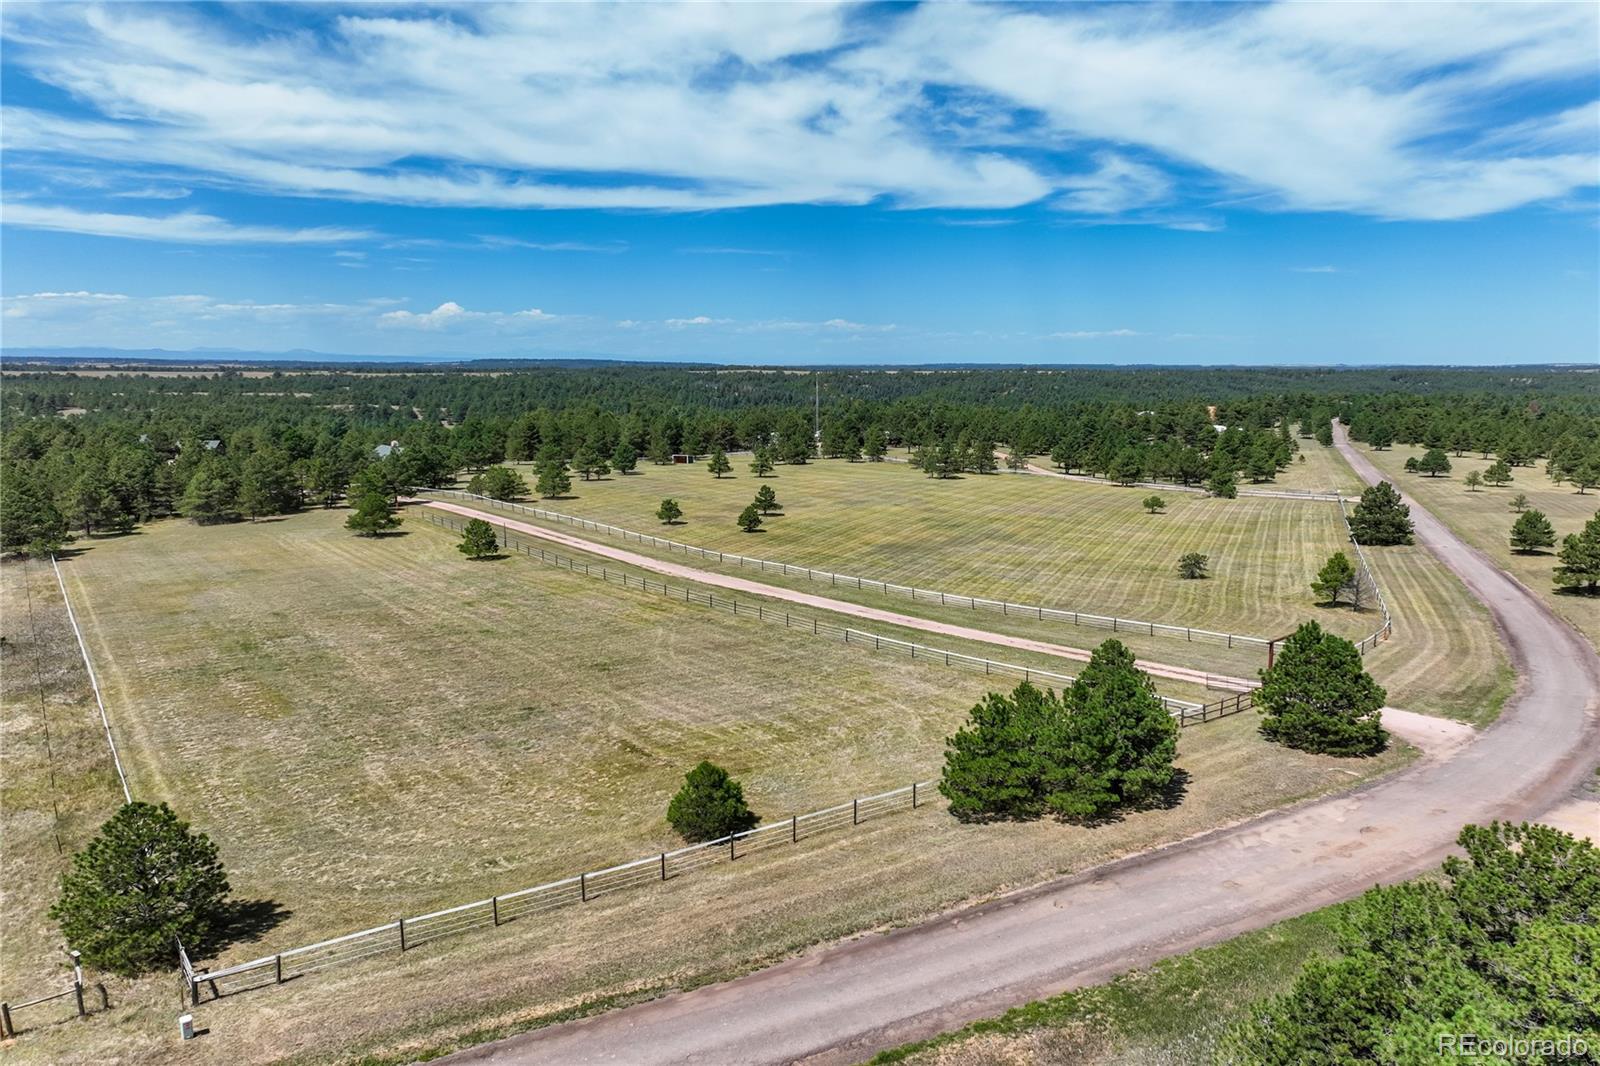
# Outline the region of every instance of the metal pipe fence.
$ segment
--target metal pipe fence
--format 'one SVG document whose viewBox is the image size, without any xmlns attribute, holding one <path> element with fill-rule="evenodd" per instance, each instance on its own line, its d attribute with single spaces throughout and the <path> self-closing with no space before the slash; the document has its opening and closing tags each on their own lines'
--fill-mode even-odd
<svg viewBox="0 0 1600 1066">
<path fill-rule="evenodd" d="M 180 968 L 192 1004 L 295 979 L 318 971 L 372 957 L 408 952 L 432 941 L 478 929 L 496 928 L 514 921 L 535 918 L 612 895 L 672 880 L 695 871 L 762 852 L 796 845 L 815 836 L 922 806 L 933 781 L 919 782 L 756 827 L 752 829 L 531 887 L 412 917 L 399 918 L 365 929 L 214 970 L 195 969 L 181 943 L 177 945 Z"/>
<path fill-rule="evenodd" d="M 1001 676 L 1068 687 L 1075 681 L 1074 676 L 950 651 L 847 627 L 757 602 L 743 601 L 686 586 L 675 586 L 612 566 L 585 562 L 525 541 L 519 535 L 501 525 L 502 546 L 559 567 L 616 584 L 753 619 L 834 639 L 846 644 L 909 655 L 911 659 L 982 672 L 987 676 Z M 465 520 L 455 516 L 428 511 L 427 516 L 433 524 L 454 531 L 464 530 Z M 1201 704 L 1159 695 L 1164 707 L 1175 715 L 1200 710 Z"/>
<path fill-rule="evenodd" d="M 1357 649 L 1363 654 L 1391 638 L 1393 631 L 1392 618 L 1378 581 L 1350 525 L 1350 516 L 1346 501 L 1341 497 L 1339 501 L 1340 512 L 1345 524 L 1348 538 L 1357 556 L 1358 582 L 1365 585 L 1376 600 L 1381 613 L 1381 624 L 1377 629 L 1356 643 Z"/>
<path fill-rule="evenodd" d="M 419 490 L 419 495 L 451 496 L 504 509 L 554 524 L 567 524 L 583 530 L 612 536 L 662 551 L 677 552 L 708 561 L 756 569 L 762 573 L 801 578 L 830 586 L 904 597 L 916 602 L 999 613 L 1004 616 L 1054 621 L 1120 633 L 1155 636 L 1224 646 L 1266 649 L 1271 642 L 1268 638 L 1090 613 L 1063 608 L 1016 603 L 921 588 L 708 549 L 570 515 L 454 489 Z"/>
</svg>

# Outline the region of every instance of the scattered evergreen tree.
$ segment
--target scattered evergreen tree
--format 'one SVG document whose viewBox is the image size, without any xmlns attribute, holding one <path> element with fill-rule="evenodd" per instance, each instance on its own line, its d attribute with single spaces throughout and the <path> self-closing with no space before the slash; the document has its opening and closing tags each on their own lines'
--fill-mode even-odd
<svg viewBox="0 0 1600 1066">
<path fill-rule="evenodd" d="M 731 777 L 726 770 L 708 761 L 702 761 L 686 774 L 684 783 L 670 801 L 666 817 L 676 832 L 688 842 L 713 840 L 754 828 L 759 822 L 759 817 L 748 808 L 740 783 Z"/>
<path fill-rule="evenodd" d="M 535 490 L 540 497 L 548 499 L 565 497 L 571 491 L 571 480 L 560 460 L 550 460 L 539 465 Z"/>
<path fill-rule="evenodd" d="M 1477 491 L 1483 483 L 1483 479 L 1481 473 L 1476 470 L 1470 470 L 1465 477 L 1465 485 L 1468 491 Z"/>
<path fill-rule="evenodd" d="M 1090 661 L 1064 695 L 1065 715 L 1057 721 L 1061 742 L 1044 747 L 1053 762 L 1041 769 L 1047 807 L 1059 816 L 1073 821 L 1097 821 L 1125 808 L 1142 806 L 1158 798 L 1172 783 L 1179 725 L 1157 697 L 1151 678 L 1136 667 L 1134 655 L 1116 639 L 1106 641 L 1093 652 Z"/>
<path fill-rule="evenodd" d="M 1510 509 L 1518 513 L 1526 512 L 1529 502 L 1526 494 L 1518 493 L 1512 499 L 1509 503 Z"/>
<path fill-rule="evenodd" d="M 1108 472 L 1110 479 L 1121 485 L 1128 486 L 1138 481 L 1143 473 L 1143 461 L 1137 450 L 1128 447 L 1119 452 L 1114 459 Z"/>
<path fill-rule="evenodd" d="M 1209 560 L 1207 555 L 1196 552 L 1188 552 L 1181 557 L 1178 564 L 1179 576 L 1185 579 L 1203 579 L 1209 576 Z"/>
<path fill-rule="evenodd" d="M 1257 483 L 1269 481 L 1274 479 L 1278 469 L 1274 453 L 1264 440 L 1258 439 L 1252 447 L 1246 463 L 1246 473 L 1252 482 Z"/>
<path fill-rule="evenodd" d="M 225 919 L 229 884 L 215 844 L 202 833 L 194 832 L 165 805 L 131 802 L 119 809 L 85 848 L 73 856 L 71 870 L 63 877 L 61 896 L 48 912 L 59 924 L 67 942 L 90 964 L 130 977 L 176 964 L 175 942 L 181 940 L 190 951 L 206 945 Z"/>
<path fill-rule="evenodd" d="M 403 520 L 394 513 L 389 497 L 380 492 L 368 490 L 357 498 L 354 511 L 346 520 L 345 527 L 364 537 L 378 537 L 399 527 Z"/>
<path fill-rule="evenodd" d="M 1429 448 L 1418 461 L 1417 466 L 1418 471 L 1430 477 L 1435 477 L 1445 473 L 1449 473 L 1452 467 L 1449 459 L 1444 451 L 1438 448 Z"/>
<path fill-rule="evenodd" d="M 1325 422 L 1318 425 L 1313 436 L 1320 445 L 1327 447 L 1331 447 L 1334 443 L 1333 434 L 1331 423 Z"/>
<path fill-rule="evenodd" d="M 45 556 L 59 549 L 68 536 L 68 522 L 39 480 L 30 471 L 8 468 L 0 478 L 0 551 L 24 551 L 36 557 Z"/>
<path fill-rule="evenodd" d="M 1361 585 L 1358 572 L 1347 555 L 1341 551 L 1333 554 L 1318 574 L 1311 587 L 1322 603 L 1335 606 L 1342 595 L 1349 595 L 1352 607 L 1359 610 L 1361 603 Z"/>
<path fill-rule="evenodd" d="M 1028 469 L 1028 457 L 1017 449 L 1013 448 L 1007 452 L 1005 460 L 1007 469 L 1017 473 Z"/>
<path fill-rule="evenodd" d="M 1563 538 L 1562 546 L 1558 554 L 1559 565 L 1555 568 L 1555 582 L 1560 587 L 1593 594 L 1600 586 L 1600 512 L 1594 517 L 1589 520 L 1581 532 L 1569 534 Z"/>
<path fill-rule="evenodd" d="M 1383 751 L 1387 741 L 1380 714 L 1387 693 L 1363 669 L 1360 653 L 1351 642 L 1323 631 L 1315 621 L 1305 623 L 1281 644 L 1272 667 L 1261 672 L 1262 684 L 1255 694 L 1255 705 L 1264 712 L 1260 730 L 1265 737 L 1295 749 L 1341 756 L 1363 756 Z"/>
<path fill-rule="evenodd" d="M 590 481 L 597 477 L 602 477 L 609 473 L 609 467 L 594 446 L 587 443 L 579 448 L 573 459 L 573 468 L 578 471 L 583 481 Z"/>
<path fill-rule="evenodd" d="M 1166 506 L 1166 501 L 1159 495 L 1153 494 L 1143 498 L 1142 505 L 1150 515 L 1163 511 Z"/>
<path fill-rule="evenodd" d="M 676 524 L 681 520 L 683 512 L 677 501 L 671 498 L 663 498 L 656 512 L 656 517 L 664 524 L 671 525 Z"/>
<path fill-rule="evenodd" d="M 1350 519 L 1350 530 L 1356 542 L 1363 545 L 1391 545 L 1412 543 L 1414 529 L 1409 516 L 1409 508 L 1402 500 L 1399 494 L 1389 482 L 1381 482 L 1365 489 Z"/>
<path fill-rule="evenodd" d="M 879 426 L 869 426 L 866 432 L 863 448 L 863 452 L 868 462 L 882 462 L 887 452 L 887 444 L 884 432 Z"/>
<path fill-rule="evenodd" d="M 731 472 L 732 467 L 722 447 L 718 445 L 713 451 L 708 462 L 708 469 L 717 479 L 721 479 L 727 473 Z"/>
<path fill-rule="evenodd" d="M 754 503 L 763 515 L 769 514 L 774 511 L 779 509 L 779 505 L 775 491 L 770 485 L 762 485 L 758 490 L 755 496 Z"/>
<path fill-rule="evenodd" d="M 1059 731 L 1066 710 L 1054 692 L 1043 691 L 1024 681 L 1009 695 L 989 692 L 972 710 L 965 725 L 946 741 L 946 757 L 938 791 L 947 798 L 951 815 L 964 822 L 1038 818 L 1045 810 L 1045 794 L 1040 769 L 1041 751 Z"/>
<path fill-rule="evenodd" d="M 1486 482 L 1497 487 L 1502 487 L 1515 479 L 1511 471 L 1510 466 L 1504 459 L 1498 459 L 1483 472 L 1483 477 Z"/>
<path fill-rule="evenodd" d="M 745 507 L 737 519 L 738 526 L 746 533 L 753 533 L 760 530 L 762 526 L 762 518 L 757 508 L 753 503 Z"/>
<path fill-rule="evenodd" d="M 625 439 L 619 439 L 612 453 L 609 466 L 623 476 L 633 474 L 638 464 L 638 451 Z"/>
<path fill-rule="evenodd" d="M 1533 553 L 1542 548 L 1554 547 L 1555 541 L 1555 531 L 1547 516 L 1537 510 L 1528 510 L 1519 515 L 1512 525 L 1510 532 L 1510 543 L 1513 550 L 1520 553 Z"/>
<path fill-rule="evenodd" d="M 1473 1035 L 1486 1058 L 1497 1043 L 1550 1040 L 1553 1049 L 1583 1033 L 1591 1037 L 1587 1057 L 1567 1054 L 1492 1056 L 1502 1062 L 1594 1061 L 1593 1034 L 1600 1029 L 1596 960 L 1600 945 L 1600 849 L 1546 825 L 1465 826 L 1456 840 L 1467 856 L 1444 861 L 1441 878 L 1426 878 L 1374 889 L 1339 910 L 1336 918 L 1337 954 L 1308 961 L 1289 992 L 1256 1005 L 1220 1039 L 1215 1061 L 1233 1066 L 1298 1066 L 1302 1064 L 1434 1062 L 1457 1055 L 1462 1033 Z"/>
<path fill-rule="evenodd" d="M 1237 497 L 1237 486 L 1235 476 L 1232 472 L 1224 471 L 1216 471 L 1210 478 L 1207 484 L 1207 489 L 1210 494 L 1215 497 L 1232 499 Z"/>
<path fill-rule="evenodd" d="M 472 559 L 478 559 L 499 554 L 499 546 L 494 528 L 486 521 L 474 518 L 467 522 L 457 550 Z"/>
<path fill-rule="evenodd" d="M 774 460 L 770 448 L 764 446 L 755 448 L 750 465 L 751 473 L 763 478 L 769 476 L 774 470 Z"/>
<path fill-rule="evenodd" d="M 494 466 L 476 475 L 469 481 L 468 492 L 501 501 L 512 501 L 526 496 L 529 490 L 526 481 L 518 472 L 504 466 Z"/>
</svg>

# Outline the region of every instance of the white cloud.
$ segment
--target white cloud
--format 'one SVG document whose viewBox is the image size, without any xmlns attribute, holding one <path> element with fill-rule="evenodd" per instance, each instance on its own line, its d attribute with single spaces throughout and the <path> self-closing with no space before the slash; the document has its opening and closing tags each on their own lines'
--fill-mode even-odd
<svg viewBox="0 0 1600 1066">
<path fill-rule="evenodd" d="M 669 329 L 678 329 L 718 325 L 725 325 L 731 323 L 733 319 L 723 318 L 714 318 L 703 315 L 699 315 L 691 317 L 666 319 L 664 323 Z"/>
<path fill-rule="evenodd" d="M 1309 266 L 1291 267 L 1289 272 L 1312 274 L 1335 274 L 1344 272 L 1337 267 L 1330 265 L 1319 265 L 1317 266 Z"/>
<path fill-rule="evenodd" d="M 330 243 L 365 239 L 374 236 L 369 231 L 336 227 L 318 227 L 295 229 L 253 225 L 237 225 L 215 216 L 196 212 L 187 212 L 165 216 L 152 216 L 80 211 L 74 208 L 23 202 L 6 202 L 0 210 L 0 224 L 109 237 L 181 243 L 250 243 L 295 244 Z"/>
<path fill-rule="evenodd" d="M 443 330 L 467 323 L 476 323 L 507 327 L 530 323 L 553 321 L 559 317 L 537 309 L 528 309 L 508 313 L 496 311 L 488 312 L 472 311 L 453 301 L 446 301 L 427 313 L 416 313 L 405 310 L 397 310 L 385 313 L 379 317 L 379 326 L 432 330 Z"/>
<path fill-rule="evenodd" d="M 1027 7 L 928 5 L 889 15 L 833 5 L 481 5 L 449 9 L 357 7 L 291 34 L 236 33 L 224 15 L 153 5 L 18 5 L 7 11 L 8 61 L 70 94 L 99 118 L 11 108 L 4 116 L 8 152 L 175 173 L 277 193 L 414 204 L 695 210 L 768 204 L 889 202 L 903 207 L 1006 208 L 1043 200 L 1086 215 L 1119 215 L 1210 192 L 1257 197 L 1257 207 L 1354 212 L 1392 218 L 1460 218 L 1563 197 L 1596 183 L 1595 113 L 1589 103 L 1543 115 L 1552 90 L 1591 92 L 1598 10 L 1593 4 L 1236 5 L 1208 10 L 1119 5 Z"/>
<path fill-rule="evenodd" d="M 1108 330 L 1086 330 L 1060 331 L 1047 334 L 1048 338 L 1055 339 L 1084 340 L 1140 337 L 1148 335 L 1143 332 L 1124 328 Z"/>
</svg>

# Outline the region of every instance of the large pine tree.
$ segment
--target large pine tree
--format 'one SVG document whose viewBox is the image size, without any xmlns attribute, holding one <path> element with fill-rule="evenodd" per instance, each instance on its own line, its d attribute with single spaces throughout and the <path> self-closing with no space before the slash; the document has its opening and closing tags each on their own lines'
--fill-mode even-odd
<svg viewBox="0 0 1600 1066">
<path fill-rule="evenodd" d="M 1357 543 L 1364 545 L 1392 545 L 1412 543 L 1414 530 L 1410 517 L 1409 507 L 1404 503 L 1400 495 L 1389 482 L 1381 482 L 1365 489 L 1350 518 L 1350 530 Z"/>
<path fill-rule="evenodd" d="M 1306 622 L 1280 646 L 1273 667 L 1262 672 L 1262 684 L 1255 694 L 1256 705 L 1265 713 L 1259 730 L 1263 735 L 1286 746 L 1312 752 L 1345 756 L 1374 755 L 1386 746 L 1387 734 L 1381 725 L 1381 709 L 1387 693 L 1364 671 L 1360 654 L 1351 642 L 1323 631 L 1316 622 Z"/>
</svg>

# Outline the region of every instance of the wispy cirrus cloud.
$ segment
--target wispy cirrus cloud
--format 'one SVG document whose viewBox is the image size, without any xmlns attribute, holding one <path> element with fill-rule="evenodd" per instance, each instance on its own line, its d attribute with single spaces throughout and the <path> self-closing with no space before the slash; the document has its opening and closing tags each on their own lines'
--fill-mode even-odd
<svg viewBox="0 0 1600 1066">
<path fill-rule="evenodd" d="M 654 5 L 617 7 L 479 4 L 448 9 L 352 7 L 267 37 L 219 7 L 35 5 L 7 9 L 7 64 L 72 96 L 82 110 L 10 107 L 4 117 L 8 152 L 93 167 L 149 168 L 206 182 L 298 196 L 420 205 L 701 210 L 776 204 L 885 204 L 908 208 L 1002 209 L 1040 202 L 1083 216 L 1124 216 L 1224 193 L 1261 210 L 1341 211 L 1383 218 L 1457 219 L 1563 198 L 1596 185 L 1595 45 L 1600 13 L 1593 5 L 1236 5 L 1197 17 L 1187 7 L 927 5 L 894 13 L 841 5 Z"/>
<path fill-rule="evenodd" d="M 163 216 L 141 215 L 80 210 L 75 208 L 24 202 L 6 202 L 0 212 L 0 222 L 9 225 L 98 236 L 181 243 L 319 244 L 366 240 L 376 235 L 367 230 L 328 226 L 301 228 L 235 224 L 219 217 L 198 212 L 186 212 Z"/>
</svg>

